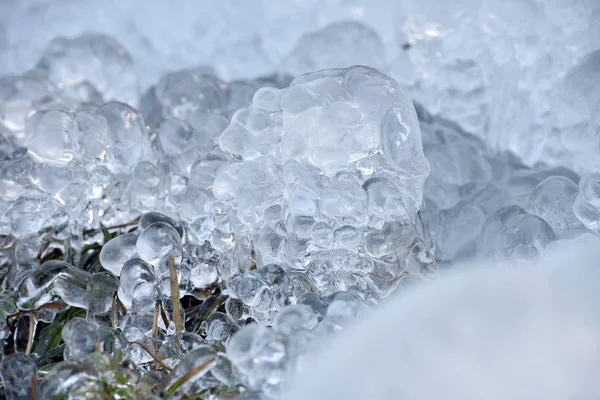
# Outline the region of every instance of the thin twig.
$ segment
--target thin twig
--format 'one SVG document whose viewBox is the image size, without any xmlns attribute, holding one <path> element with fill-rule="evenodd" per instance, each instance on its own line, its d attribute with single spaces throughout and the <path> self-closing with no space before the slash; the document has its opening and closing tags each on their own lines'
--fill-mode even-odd
<svg viewBox="0 0 600 400">
<path fill-rule="evenodd" d="M 50 309 L 54 309 L 61 308 L 67 306 L 67 305 L 64 301 L 60 300 L 52 302 L 51 302 L 44 304 L 41 306 L 37 308 L 30 310 L 24 311 L 26 310 L 20 310 L 15 313 L 11 314 L 6 317 L 8 322 L 8 319 L 15 317 L 17 317 L 26 312 L 33 313 L 43 310 Z"/>
<path fill-rule="evenodd" d="M 138 217 L 132 221 L 112 226 L 106 227 L 105 228 L 105 229 L 110 230 L 123 228 L 131 226 L 138 224 L 140 218 Z M 97 232 L 101 230 L 101 228 L 91 228 L 83 231 L 83 235 L 86 236 L 92 233 Z"/>
<path fill-rule="evenodd" d="M 167 329 L 169 325 L 169 320 L 163 305 L 161 301 L 160 311 L 161 315 L 161 319 L 163 320 L 163 324 L 165 325 L 165 329 Z"/>
<path fill-rule="evenodd" d="M 179 285 L 177 277 L 177 272 L 174 261 L 173 256 L 169 253 L 168 263 L 169 261 L 170 277 L 170 283 L 171 295 L 173 306 L 173 320 L 175 324 L 176 333 L 182 333 L 182 322 L 180 310 L 179 293 Z"/>
<path fill-rule="evenodd" d="M 113 330 L 115 327 L 115 323 L 116 315 L 115 317 L 116 299 L 117 293 L 115 292 L 112 297 L 111 316 L 111 326 Z"/>
<path fill-rule="evenodd" d="M 185 374 L 174 382 L 165 392 L 170 395 L 174 393 L 180 386 L 189 380 L 195 375 L 205 369 L 216 360 L 216 358 L 212 358 L 196 367 L 191 369 Z"/>
<path fill-rule="evenodd" d="M 145 343 L 139 340 L 136 340 L 132 342 L 132 344 L 136 344 L 143 348 L 162 368 L 170 372 L 172 369 L 168 366 L 161 360 L 154 353 Z"/>
<path fill-rule="evenodd" d="M 30 355 L 32 350 L 34 335 L 35 335 L 34 328 L 34 317 L 33 312 L 29 312 L 29 335 L 26 350 L 26 355 Z"/>
<path fill-rule="evenodd" d="M 35 398 L 37 387 L 36 376 L 37 375 L 33 374 L 31 376 L 31 382 L 32 394 L 32 398 Z"/>
<path fill-rule="evenodd" d="M 152 338 L 157 338 L 158 322 L 159 306 L 160 302 L 158 299 L 155 303 L 153 319 L 152 334 Z"/>
</svg>

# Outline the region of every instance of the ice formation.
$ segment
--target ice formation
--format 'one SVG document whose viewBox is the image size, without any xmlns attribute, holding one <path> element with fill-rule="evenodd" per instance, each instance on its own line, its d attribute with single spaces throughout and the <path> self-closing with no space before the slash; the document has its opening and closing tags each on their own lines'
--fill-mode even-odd
<svg viewBox="0 0 600 400">
<path fill-rule="evenodd" d="M 453 302 L 451 283 L 468 286 L 469 297 L 497 305 L 497 283 L 486 274 L 466 278 L 447 278 L 463 261 L 477 257 L 496 271 L 515 268 L 527 270 L 540 259 L 549 260 L 579 243 L 593 247 L 600 229 L 600 179 L 596 145 L 598 52 L 588 37 L 598 10 L 584 0 L 562 2 L 510 1 L 501 7 L 489 1 L 387 5 L 379 11 L 355 2 L 319 2 L 307 2 L 292 13 L 282 4 L 206 2 L 200 21 L 194 14 L 129 2 L 96 15 L 81 12 L 81 24 L 92 18 L 99 33 L 82 33 L 76 24 L 64 24 L 64 7 L 48 1 L 0 2 L 0 55 L 10 55 L 0 69 L 15 74 L 0 77 L 0 269 L 4 291 L 0 295 L 0 375 L 7 398 L 80 396 L 96 392 L 147 397 L 200 393 L 207 398 L 278 399 L 293 376 L 310 371 L 313 351 L 353 323 L 369 321 L 367 313 L 391 293 L 398 297 L 420 283 L 427 288 L 397 299 L 403 314 L 389 324 L 422 314 L 423 307 L 449 318 L 464 307 Z M 33 26 L 41 15 L 54 21 L 44 35 L 57 34 L 51 42 L 22 43 L 24 26 Z M 508 286 L 533 281 L 536 271 L 498 275 Z M 556 269 L 541 280 L 560 290 L 582 284 L 570 279 L 564 287 Z M 405 389 L 416 398 L 444 386 Z M 537 299 L 517 290 L 523 304 L 538 306 Z M 417 371 L 400 356 L 398 370 Z M 165 40 L 149 42 L 147 27 Z M 403 331 L 406 340 L 416 340 L 417 330 Z M 152 26 L 148 13 L 164 14 Z M 420 301 L 428 289 L 439 296 Z M 300 389 L 325 392 L 320 384 Z M 164 15 L 173 15 L 178 23 L 164 23 Z M 581 268 L 581 281 L 589 281 L 587 269 Z M 82 1 L 72 9 L 95 7 Z M 441 332 L 428 330 L 432 343 Z M 292 21 L 305 21 L 300 33 Z M 380 373 L 376 364 L 365 377 Z M 471 327 L 482 322 L 474 313 Z M 436 277 L 447 283 L 429 285 Z"/>
</svg>

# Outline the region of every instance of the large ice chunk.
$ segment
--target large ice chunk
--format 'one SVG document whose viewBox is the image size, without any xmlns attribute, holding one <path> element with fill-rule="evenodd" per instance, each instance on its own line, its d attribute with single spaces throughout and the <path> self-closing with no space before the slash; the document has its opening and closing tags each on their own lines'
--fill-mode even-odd
<svg viewBox="0 0 600 400">
<path fill-rule="evenodd" d="M 212 186 L 212 197 L 203 202 L 205 211 L 221 202 L 230 203 L 234 214 L 229 224 L 215 221 L 220 237 L 230 230 L 239 244 L 246 239 L 258 266 L 276 263 L 286 268 L 306 270 L 320 292 L 326 294 L 361 286 L 363 295 L 372 277 L 365 280 L 356 276 L 368 276 L 376 268 L 391 272 L 384 281 L 391 286 L 403 269 L 414 245 L 426 240 L 417 214 L 423 198 L 423 183 L 429 172 L 429 165 L 423 154 L 419 124 L 411 100 L 394 80 L 372 68 L 354 66 L 349 68 L 323 70 L 299 76 L 285 89 L 263 88 L 257 91 L 250 106 L 238 110 L 220 137 L 220 148 L 237 159 L 219 170 Z M 255 278 L 257 293 L 267 287 L 267 281 Z M 247 286 L 250 276 L 243 276 L 239 288 Z M 346 274 L 344 278 L 334 279 L 337 273 Z M 416 246 L 426 252 L 430 245 Z M 383 284 L 379 289 L 384 292 L 390 288 Z M 250 265 L 249 259 L 240 264 Z"/>
</svg>

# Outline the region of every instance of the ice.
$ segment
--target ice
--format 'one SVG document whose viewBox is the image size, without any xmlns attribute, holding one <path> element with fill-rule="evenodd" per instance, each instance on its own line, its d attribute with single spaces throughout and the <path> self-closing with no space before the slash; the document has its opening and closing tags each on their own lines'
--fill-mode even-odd
<svg viewBox="0 0 600 400">
<path fill-rule="evenodd" d="M 530 215 L 526 215 L 519 218 L 512 224 L 503 229 L 494 240 L 495 253 L 500 258 L 526 260 L 536 258 L 550 242 L 555 241 L 555 234 L 550 225 L 544 220 L 536 216 Z"/>
<path fill-rule="evenodd" d="M 413 228 L 422 197 L 423 182 L 430 168 L 423 155 L 417 117 L 411 105 L 395 81 L 376 71 L 362 66 L 344 69 L 325 70 L 300 76 L 276 97 L 273 90 L 256 92 L 254 102 L 271 102 L 268 112 L 255 106 L 243 108 L 234 115 L 230 124 L 221 135 L 219 144 L 223 150 L 243 159 L 243 165 L 236 162 L 224 167 L 213 183 L 213 193 L 236 208 L 242 231 L 235 225 L 230 226 L 236 238 L 251 233 L 259 266 L 282 262 L 303 269 L 339 248 L 348 248 L 353 251 L 364 246 L 370 256 L 381 257 L 391 254 L 393 246 L 409 246 L 418 232 Z M 248 277 L 250 298 L 240 293 L 243 302 L 253 308 L 259 298 L 270 298 L 270 290 Z M 401 217 L 403 222 L 405 235 L 380 231 L 386 222 Z M 377 235 L 388 238 L 385 250 L 376 253 L 371 240 Z M 326 253 L 311 253 L 314 246 L 324 248 Z M 263 92 L 269 95 L 262 101 Z"/>
<path fill-rule="evenodd" d="M 139 236 L 137 232 L 133 232 L 118 236 L 108 241 L 102 248 L 100 255 L 100 262 L 102 267 L 115 275 L 119 275 L 126 261 L 134 257 L 137 253 L 136 244 Z"/>
<path fill-rule="evenodd" d="M 483 226 L 477 242 L 477 254 L 480 256 L 490 256 L 493 250 L 493 243 L 498 234 L 506 227 L 510 226 L 519 218 L 527 214 L 525 210 L 518 206 L 513 205 L 500 208 L 487 218 Z"/>
<path fill-rule="evenodd" d="M 36 157 L 46 162 L 63 163 L 67 163 L 73 159 L 74 153 L 78 149 L 74 146 L 78 143 L 78 129 L 77 124 L 73 116 L 61 111 L 51 111 L 44 113 L 36 113 L 26 122 L 32 126 L 25 129 L 30 129 L 33 133 L 28 142 L 27 146 L 30 153 Z"/>
<path fill-rule="evenodd" d="M 80 92 L 83 85 L 92 85 L 93 90 L 97 90 L 105 100 L 119 100 L 135 106 L 138 94 L 137 79 L 131 58 L 127 51 L 114 38 L 100 34 L 87 33 L 72 39 L 61 37 L 53 39 L 42 55 L 38 63 L 37 68 L 47 74 L 52 81 L 61 89 L 73 93 Z"/>
<path fill-rule="evenodd" d="M 20 284 L 18 288 L 19 296 L 17 300 L 17 304 L 20 309 L 27 310 L 32 310 L 52 301 L 62 300 L 69 305 L 81 308 L 86 308 L 87 304 L 86 289 L 91 277 L 89 273 L 79 269 L 65 262 L 52 260 L 45 262 L 40 266 L 29 272 Z"/>
<path fill-rule="evenodd" d="M 115 276 L 107 272 L 100 272 L 93 275 L 88 282 L 86 293 L 87 301 L 87 313 L 86 318 L 99 324 L 111 325 L 114 321 L 113 307 L 114 303 L 114 297 L 118 290 L 120 282 Z"/>
<path fill-rule="evenodd" d="M 531 213 L 544 219 L 550 225 L 557 236 L 561 238 L 566 236 L 573 235 L 573 231 L 577 231 L 581 232 L 583 227 L 572 212 L 574 198 L 579 191 L 577 185 L 568 178 L 559 176 L 552 176 L 541 182 L 532 193 L 529 200 L 528 209 Z"/>
<path fill-rule="evenodd" d="M 65 325 L 62 330 L 62 338 L 66 345 L 65 350 L 65 359 L 70 359 L 75 360 L 84 358 L 88 354 L 93 353 L 98 345 L 99 340 L 97 334 L 98 326 L 93 322 L 79 318 L 74 318 Z"/>
<path fill-rule="evenodd" d="M 596 173 L 590 173 L 592 174 L 587 174 L 582 177 L 579 183 L 579 189 L 581 194 L 586 201 L 596 208 L 600 207 L 600 174 Z"/>
<path fill-rule="evenodd" d="M 127 169 L 133 166 L 136 161 L 145 159 L 149 157 L 151 152 L 150 147 L 150 138 L 147 132 L 143 119 L 137 110 L 123 103 L 115 102 L 109 102 L 100 107 L 95 113 L 105 119 L 107 130 L 105 134 L 106 145 L 110 146 L 110 150 L 108 154 L 114 158 L 114 167 L 118 169 L 122 168 Z"/>
<path fill-rule="evenodd" d="M 221 81 L 210 72 L 202 68 L 194 70 L 184 70 L 168 74 L 161 79 L 156 86 L 156 97 L 162 108 L 162 113 L 164 117 L 173 117 L 182 120 L 186 120 L 197 110 L 217 111 L 221 110 L 226 106 L 229 96 L 227 83 Z"/>
<path fill-rule="evenodd" d="M 6 398 L 12 400 L 24 398 L 33 398 L 35 393 L 34 389 L 37 379 L 37 369 L 34 360 L 30 357 L 22 353 L 13 353 L 4 357 L 0 365 L 0 376 L 4 385 Z"/>
<path fill-rule="evenodd" d="M 385 50 L 377 32 L 368 26 L 357 21 L 347 20 L 330 24 L 315 32 L 303 35 L 298 42 L 285 62 L 285 67 L 287 71 L 294 75 L 327 68 L 342 67 L 353 65 L 381 65 L 385 58 Z"/>
<path fill-rule="evenodd" d="M 230 337 L 234 334 L 237 328 L 232 319 L 226 314 L 219 312 L 213 312 L 209 317 L 206 322 L 207 340 L 216 341 L 225 344 L 229 341 Z"/>
<path fill-rule="evenodd" d="M 136 242 L 136 250 L 141 259 L 151 264 L 156 264 L 161 258 L 170 254 L 176 259 L 180 259 L 182 250 L 181 247 L 181 236 L 171 224 L 164 222 L 155 222 L 146 228 L 139 236 Z"/>
<path fill-rule="evenodd" d="M 600 14 L 584 0 L 510 1 L 500 7 L 492 2 L 414 3 L 393 4 L 380 0 L 374 5 L 335 1 L 273 4 L 255 0 L 243 5 L 224 2 L 173 10 L 135 2 L 90 14 L 83 3 L 71 6 L 97 33 L 82 33 L 61 7 L 44 1 L 35 8 L 10 0 L 0 5 L 0 57 L 8 54 L 0 70 L 13 69 L 16 75 L 0 78 L 0 234 L 0 276 L 15 304 L 7 303 L 0 337 L 10 338 L 0 352 L 25 351 L 32 321 L 35 344 L 67 316 L 71 320 L 63 331 L 66 363 L 55 365 L 38 390 L 42 397 L 74 397 L 109 390 L 154 397 L 151 393 L 198 394 L 219 398 L 281 398 L 289 377 L 314 368 L 309 354 L 322 338 L 337 337 L 393 292 L 404 293 L 438 278 L 446 282 L 465 259 L 480 257 L 502 262 L 494 269 L 527 268 L 581 242 L 592 247 L 600 224 L 595 143 L 597 96 L 593 17 Z M 29 44 L 23 27 L 41 25 L 35 14 L 47 20 L 44 40 Z M 86 320 L 73 319 L 69 307 L 87 308 Z M 363 342 L 355 342 L 349 353 L 362 352 Z"/>
<path fill-rule="evenodd" d="M 183 393 L 196 381 L 201 379 L 215 367 L 216 363 L 216 357 L 217 355 L 215 349 L 211 346 L 205 345 L 201 345 L 190 351 L 183 360 L 179 363 L 170 376 L 171 383 L 174 383 L 178 379 L 182 377 L 187 373 L 194 369 L 204 365 L 204 368 L 200 369 L 197 373 L 180 388 L 181 392 Z"/>
</svg>

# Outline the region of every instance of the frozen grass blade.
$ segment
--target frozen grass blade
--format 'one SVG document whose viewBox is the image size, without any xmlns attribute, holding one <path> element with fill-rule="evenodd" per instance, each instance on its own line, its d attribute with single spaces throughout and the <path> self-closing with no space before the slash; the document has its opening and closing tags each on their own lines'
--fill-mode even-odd
<svg viewBox="0 0 600 400">
<path fill-rule="evenodd" d="M 180 306 L 179 285 L 177 276 L 177 272 L 174 261 L 173 257 L 170 253 L 168 257 L 170 276 L 170 283 L 171 295 L 173 306 L 173 320 L 175 324 L 176 333 L 182 333 L 182 322 L 180 310 Z"/>
</svg>

